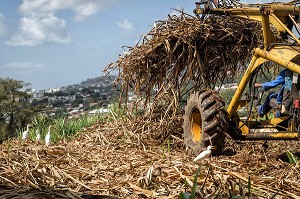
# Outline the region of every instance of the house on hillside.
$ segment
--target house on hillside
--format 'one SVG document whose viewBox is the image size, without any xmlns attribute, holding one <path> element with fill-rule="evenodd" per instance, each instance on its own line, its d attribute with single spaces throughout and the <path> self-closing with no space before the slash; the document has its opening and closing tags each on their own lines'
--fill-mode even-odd
<svg viewBox="0 0 300 199">
<path fill-rule="evenodd" d="M 88 115 L 104 114 L 111 112 L 110 111 L 109 109 L 101 108 L 99 109 L 95 109 L 89 112 L 88 111 Z"/>
<path fill-rule="evenodd" d="M 45 91 L 43 90 L 39 91 L 34 92 L 32 98 L 38 100 L 43 100 L 43 99 L 45 95 Z"/>
</svg>

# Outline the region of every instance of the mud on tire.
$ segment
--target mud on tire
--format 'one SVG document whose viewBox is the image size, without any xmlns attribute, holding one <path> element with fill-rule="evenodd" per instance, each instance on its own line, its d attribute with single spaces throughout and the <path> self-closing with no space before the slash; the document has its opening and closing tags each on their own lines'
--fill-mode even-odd
<svg viewBox="0 0 300 199">
<path fill-rule="evenodd" d="M 218 148 L 211 153 L 215 154 L 219 154 L 221 152 L 224 145 L 225 133 L 227 126 L 227 121 L 225 116 L 224 103 L 215 91 L 211 90 L 202 90 L 198 91 L 191 93 L 186 105 L 185 110 L 183 128 L 184 145 L 193 153 L 197 155 L 202 151 L 206 149 L 206 147 L 212 144 L 214 146 Z"/>
</svg>

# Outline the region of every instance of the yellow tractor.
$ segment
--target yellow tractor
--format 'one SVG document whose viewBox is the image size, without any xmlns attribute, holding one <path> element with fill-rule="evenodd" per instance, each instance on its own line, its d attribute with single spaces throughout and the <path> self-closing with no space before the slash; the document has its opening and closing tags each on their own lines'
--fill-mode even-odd
<svg viewBox="0 0 300 199">
<path fill-rule="evenodd" d="M 185 146 L 191 149 L 193 153 L 197 154 L 209 145 L 213 145 L 217 148 L 213 153 L 220 153 L 224 145 L 225 133 L 228 133 L 234 140 L 298 140 L 300 137 L 300 103 L 298 74 L 300 74 L 300 41 L 292 31 L 300 31 L 298 24 L 300 11 L 297 1 L 286 3 L 252 4 L 241 4 L 233 0 L 229 5 L 227 1 L 220 2 L 207 0 L 203 0 L 196 3 L 195 14 L 201 17 L 208 15 L 223 15 L 257 21 L 261 23 L 263 40 L 263 44 L 253 49 L 253 56 L 237 88 L 226 111 L 225 104 L 214 90 L 203 90 L 195 91 L 190 94 L 185 110 L 183 127 L 184 133 L 184 140 Z M 254 85 L 253 78 L 261 68 L 266 66 L 268 62 L 279 65 L 287 69 L 290 79 L 290 86 L 283 85 L 288 91 L 288 96 L 284 96 L 291 101 L 288 107 L 280 103 L 272 107 L 280 113 L 280 117 L 275 117 L 268 119 L 261 119 L 258 115 L 253 113 L 256 109 L 253 105 L 254 96 L 243 100 L 242 97 L 247 85 Z M 238 111 L 245 106 L 250 107 L 248 116 L 244 119 L 238 115 Z M 288 41 L 289 38 L 289 42 L 282 43 L 281 41 Z"/>
</svg>

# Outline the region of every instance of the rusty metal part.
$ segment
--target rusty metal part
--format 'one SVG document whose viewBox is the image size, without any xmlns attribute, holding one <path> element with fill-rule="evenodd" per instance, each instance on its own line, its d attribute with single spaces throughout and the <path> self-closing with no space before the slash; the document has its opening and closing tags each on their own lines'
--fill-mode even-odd
<svg viewBox="0 0 300 199">
<path fill-rule="evenodd" d="M 300 136 L 299 132 L 261 132 L 259 133 L 250 133 L 245 136 L 241 136 L 240 139 L 243 140 L 299 140 Z"/>
</svg>

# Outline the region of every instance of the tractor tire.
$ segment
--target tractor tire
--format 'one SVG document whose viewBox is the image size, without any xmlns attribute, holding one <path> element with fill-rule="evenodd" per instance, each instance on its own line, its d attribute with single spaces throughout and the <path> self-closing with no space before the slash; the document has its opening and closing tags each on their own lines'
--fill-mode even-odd
<svg viewBox="0 0 300 199">
<path fill-rule="evenodd" d="M 187 149 L 195 155 L 197 155 L 201 152 L 207 148 L 207 146 L 212 145 L 216 147 L 212 154 L 216 155 L 221 153 L 224 145 L 225 135 L 226 129 L 228 125 L 225 112 L 225 104 L 215 91 L 211 90 L 201 90 L 199 91 L 195 91 L 191 93 L 186 105 L 185 110 L 183 127 L 183 131 L 184 143 Z"/>
</svg>

